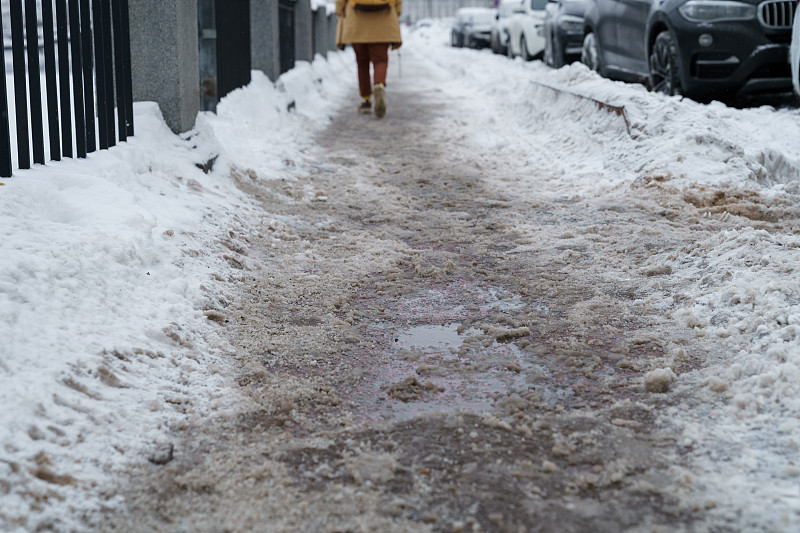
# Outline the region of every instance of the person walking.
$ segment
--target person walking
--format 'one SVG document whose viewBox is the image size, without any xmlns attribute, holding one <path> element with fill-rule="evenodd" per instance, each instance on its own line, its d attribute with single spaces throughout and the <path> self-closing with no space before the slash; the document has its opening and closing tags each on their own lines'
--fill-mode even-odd
<svg viewBox="0 0 800 533">
<path fill-rule="evenodd" d="M 358 112 L 367 114 L 373 111 L 377 118 L 383 118 L 386 112 L 386 80 L 388 68 L 388 51 L 390 46 L 393 50 L 400 47 L 402 43 L 399 20 L 402 9 L 402 0 L 336 0 L 337 30 L 337 47 L 342 50 L 348 43 L 352 46 L 356 56 L 359 90 L 363 101 L 358 108 Z M 370 71 L 371 64 L 373 69 L 374 88 L 371 82 Z"/>
</svg>

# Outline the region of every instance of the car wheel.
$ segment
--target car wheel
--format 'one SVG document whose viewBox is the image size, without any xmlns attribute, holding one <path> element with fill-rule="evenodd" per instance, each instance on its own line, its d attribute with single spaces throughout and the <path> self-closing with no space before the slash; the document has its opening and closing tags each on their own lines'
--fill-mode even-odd
<svg viewBox="0 0 800 533">
<path fill-rule="evenodd" d="M 511 59 L 514 59 L 515 55 L 512 47 L 510 35 L 508 39 L 507 38 L 506 53 L 507 57 Z"/>
<path fill-rule="evenodd" d="M 800 104 L 800 78 L 797 74 L 793 74 L 793 82 L 795 97 L 796 101 Z M 798 67 L 798 73 L 800 73 L 800 61 Z"/>
<path fill-rule="evenodd" d="M 600 59 L 600 55 L 596 37 L 594 33 L 588 33 L 584 39 L 581 56 L 581 62 L 586 65 L 590 69 L 602 74 L 602 69 Z"/>
<path fill-rule="evenodd" d="M 566 62 L 560 50 L 555 34 L 551 31 L 545 40 L 544 58 L 546 63 L 553 68 L 559 68 L 565 65 Z"/>
<path fill-rule="evenodd" d="M 566 60 L 560 44 L 555 35 L 553 35 L 552 38 L 551 53 L 552 51 L 552 66 L 555 68 L 560 68 L 566 64 Z"/>
<path fill-rule="evenodd" d="M 461 47 L 461 40 L 459 36 L 456 32 L 452 32 L 451 35 L 451 45 L 454 47 Z"/>
<path fill-rule="evenodd" d="M 491 34 L 490 41 L 490 45 L 491 51 L 495 54 L 499 54 L 500 50 L 499 39 L 496 33 L 492 32 Z"/>
<path fill-rule="evenodd" d="M 531 61 L 533 58 L 529 53 L 524 35 L 522 35 L 520 39 L 520 54 L 524 61 Z"/>
<path fill-rule="evenodd" d="M 653 91 L 668 95 L 682 95 L 680 80 L 680 66 L 677 48 L 671 34 L 665 30 L 658 34 L 655 41 L 649 58 L 650 70 L 650 86 Z"/>
</svg>

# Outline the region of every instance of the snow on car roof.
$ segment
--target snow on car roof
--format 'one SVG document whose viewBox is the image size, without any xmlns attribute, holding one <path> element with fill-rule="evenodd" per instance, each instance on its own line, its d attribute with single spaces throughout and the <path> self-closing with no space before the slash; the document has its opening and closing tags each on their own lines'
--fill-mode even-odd
<svg viewBox="0 0 800 533">
<path fill-rule="evenodd" d="M 479 21 L 489 21 L 494 19 L 497 10 L 493 8 L 471 7 L 458 9 L 455 16 L 458 18 L 470 18 Z"/>
</svg>

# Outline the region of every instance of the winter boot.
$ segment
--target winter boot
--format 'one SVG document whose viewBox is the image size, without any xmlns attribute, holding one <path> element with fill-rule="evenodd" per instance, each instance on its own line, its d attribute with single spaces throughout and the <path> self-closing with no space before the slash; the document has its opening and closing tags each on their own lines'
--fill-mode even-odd
<svg viewBox="0 0 800 533">
<path fill-rule="evenodd" d="M 371 102 L 369 97 L 364 97 L 363 101 L 362 102 L 358 108 L 358 112 L 361 114 L 371 114 L 372 112 L 372 107 Z"/>
<path fill-rule="evenodd" d="M 373 93 L 375 100 L 374 111 L 376 118 L 384 118 L 386 111 L 385 88 L 383 84 L 377 84 L 374 89 Z"/>
</svg>

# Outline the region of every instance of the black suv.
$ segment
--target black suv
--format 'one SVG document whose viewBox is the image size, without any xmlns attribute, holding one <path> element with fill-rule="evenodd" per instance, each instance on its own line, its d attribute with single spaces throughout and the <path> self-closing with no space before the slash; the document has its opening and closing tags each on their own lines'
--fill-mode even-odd
<svg viewBox="0 0 800 533">
<path fill-rule="evenodd" d="M 593 0 L 585 13 L 584 41 L 581 60 L 591 68 L 610 78 L 644 82 L 653 90 L 672 95 L 681 94 L 700 100 L 728 100 L 747 95 L 790 91 L 792 87 L 788 59 L 788 51 L 797 0 Z"/>
<path fill-rule="evenodd" d="M 544 58 L 546 63 L 551 66 L 557 68 L 581 59 L 581 55 L 584 33 L 584 14 L 589 4 L 588 0 L 548 0 L 544 24 L 545 44 Z"/>
</svg>

